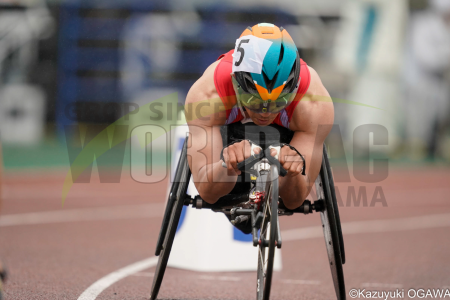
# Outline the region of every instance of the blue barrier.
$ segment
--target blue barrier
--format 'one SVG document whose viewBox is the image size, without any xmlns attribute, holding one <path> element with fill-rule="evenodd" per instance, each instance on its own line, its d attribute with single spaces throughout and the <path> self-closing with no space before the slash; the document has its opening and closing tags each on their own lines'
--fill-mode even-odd
<svg viewBox="0 0 450 300">
<path fill-rule="evenodd" d="M 134 89 L 160 88 L 175 88 L 185 93 L 208 66 L 216 60 L 220 54 L 227 52 L 233 47 L 234 41 L 249 24 L 246 20 L 234 20 L 233 17 L 236 13 L 236 7 L 218 3 L 205 3 L 197 6 L 201 22 L 197 34 L 189 34 L 180 29 L 171 36 L 169 41 L 175 41 L 179 51 L 178 62 L 172 67 L 165 69 L 157 68 L 147 56 L 151 55 L 141 48 L 135 49 L 123 45 L 136 42 L 149 45 L 155 40 L 151 37 L 132 36 L 125 40 L 124 29 L 139 25 L 139 17 L 154 13 L 167 15 L 176 8 L 179 12 L 180 7 L 172 7 L 178 2 L 166 0 L 133 0 L 129 1 L 115 0 L 68 0 L 60 5 L 59 25 L 58 90 L 56 108 L 56 119 L 59 129 L 73 122 L 64 116 L 64 110 L 68 104 L 78 101 L 88 101 L 119 102 L 133 100 L 132 96 L 140 93 Z M 131 85 L 132 90 L 123 89 L 122 77 L 123 51 L 135 56 L 136 61 L 140 66 L 143 75 L 135 85 Z M 269 18 L 279 25 L 292 24 L 298 22 L 293 15 L 270 8 L 261 7 L 247 12 L 250 13 L 260 13 L 262 18 Z M 246 9 L 238 12 L 243 14 Z"/>
</svg>

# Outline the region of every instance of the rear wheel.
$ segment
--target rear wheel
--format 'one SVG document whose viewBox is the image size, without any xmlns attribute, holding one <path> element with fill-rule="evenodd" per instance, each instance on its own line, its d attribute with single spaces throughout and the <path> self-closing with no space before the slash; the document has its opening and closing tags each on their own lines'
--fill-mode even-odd
<svg viewBox="0 0 450 300">
<path fill-rule="evenodd" d="M 339 210 L 335 190 L 334 181 L 328 156 L 325 144 L 324 145 L 323 152 L 324 160 L 326 165 L 329 181 L 330 190 L 332 199 L 337 228 L 339 239 L 340 250 L 342 262 L 342 264 L 345 264 L 345 250 L 344 243 L 341 226 Z"/>
<path fill-rule="evenodd" d="M 258 258 L 257 281 L 257 300 L 268 300 L 270 296 L 274 259 L 275 250 L 276 246 L 275 242 L 277 238 L 278 220 L 278 171 L 276 166 L 272 166 L 270 175 L 266 185 L 266 199 L 263 210 L 264 216 L 260 231 L 260 237 L 258 249 L 259 251 Z M 270 179 L 274 177 L 274 181 Z"/>
<path fill-rule="evenodd" d="M 172 206 L 169 220 L 167 226 L 167 227 L 161 247 L 158 263 L 155 270 L 150 298 L 152 300 L 156 299 L 162 282 L 175 236 L 176 231 L 182 211 L 191 174 L 186 157 L 185 148 L 186 142 L 179 160 L 183 160 L 176 171 L 181 173 L 180 180 L 176 194 L 176 198 Z M 169 216 L 164 216 L 168 218 Z"/>
<path fill-rule="evenodd" d="M 322 163 L 321 171 L 315 182 L 318 199 L 324 199 L 324 210 L 320 213 L 321 217 L 325 241 L 328 254 L 329 263 L 336 294 L 338 300 L 346 300 L 346 295 L 342 263 L 341 250 L 339 240 L 338 228 L 333 200 L 330 188 L 330 182 L 327 170 L 326 161 L 324 156 Z"/>
<path fill-rule="evenodd" d="M 182 177 L 182 169 L 185 163 L 187 155 L 187 145 L 188 139 L 186 138 L 183 145 L 176 169 L 173 183 L 172 183 L 162 223 L 159 235 L 155 252 L 155 256 L 159 256 L 161 251 L 162 247 L 166 234 L 172 212 L 173 206 L 176 199 L 178 188 L 179 190 L 181 175 Z"/>
</svg>

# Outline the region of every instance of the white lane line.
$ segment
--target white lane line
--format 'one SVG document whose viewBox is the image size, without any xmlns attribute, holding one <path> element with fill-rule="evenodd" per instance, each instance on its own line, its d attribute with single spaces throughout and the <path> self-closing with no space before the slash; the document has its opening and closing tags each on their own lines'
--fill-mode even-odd
<svg viewBox="0 0 450 300">
<path fill-rule="evenodd" d="M 135 274 L 144 270 L 152 267 L 156 265 L 158 261 L 158 257 L 152 257 L 132 264 L 107 275 L 97 281 L 89 287 L 79 296 L 78 300 L 92 300 L 97 298 L 104 290 L 118 281 L 131 275 Z"/>
<path fill-rule="evenodd" d="M 367 221 L 342 223 L 343 231 L 345 235 L 351 234 L 364 233 L 389 232 L 419 229 L 426 229 L 450 226 L 450 214 L 438 214 L 419 217 L 415 217 L 398 219 Z M 154 266 L 157 262 L 158 257 L 152 257 L 148 259 L 129 266 L 107 275 L 89 287 L 77 300 L 95 300 L 100 293 L 108 287 L 121 279 L 139 272 L 143 270 Z M 283 241 L 290 241 L 321 237 L 323 237 L 322 226 L 320 226 L 282 231 L 282 235 Z M 129 271 L 129 268 L 146 261 L 150 261 L 155 260 L 146 267 L 141 267 L 134 271 Z M 208 280 L 213 280 L 211 276 L 204 275 L 203 279 Z"/>
<path fill-rule="evenodd" d="M 363 283 L 362 282 L 361 287 L 368 288 L 401 288 L 404 286 L 400 284 L 396 284 L 378 283 Z"/>
<path fill-rule="evenodd" d="M 320 283 L 320 281 L 308 280 L 299 280 L 283 279 L 285 280 L 280 280 L 280 282 L 289 284 L 293 284 L 310 285 L 319 285 Z"/>
<path fill-rule="evenodd" d="M 427 229 L 443 227 L 450 227 L 450 214 L 436 214 L 432 215 L 395 219 L 364 221 L 342 223 L 342 230 L 344 235 L 364 233 L 371 233 L 390 232 Z M 287 230 L 282 232 L 283 241 L 304 240 L 302 239 L 318 238 L 323 236 L 323 231 L 321 226 L 315 226 L 311 227 Z"/>
<path fill-rule="evenodd" d="M 0 216 L 0 227 L 5 227 L 23 225 L 29 225 L 57 223 L 105 220 L 130 219 L 140 218 L 161 217 L 162 215 L 165 204 L 161 203 L 157 203 L 153 204 L 146 204 L 119 206 L 107 207 L 100 207 L 79 209 L 63 210 L 17 214 L 5 215 Z"/>
</svg>

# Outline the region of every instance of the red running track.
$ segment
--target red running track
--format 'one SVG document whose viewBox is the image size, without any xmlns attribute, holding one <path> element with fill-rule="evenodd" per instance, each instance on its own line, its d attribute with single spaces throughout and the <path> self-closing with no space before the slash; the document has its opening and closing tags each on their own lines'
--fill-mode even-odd
<svg viewBox="0 0 450 300">
<path fill-rule="evenodd" d="M 124 175 L 120 184 L 99 184 L 98 176 L 93 175 L 91 184 L 74 184 L 63 208 L 61 204 L 62 186 L 66 175 L 65 171 L 38 170 L 33 172 L 9 172 L 5 173 L 3 210 L 0 219 L 0 256 L 9 266 L 11 276 L 6 286 L 6 299 L 77 299 L 96 281 L 115 271 L 153 256 L 162 215 L 167 182 L 152 185 L 136 183 Z M 385 181 L 375 184 L 366 184 L 355 181 L 337 184 L 344 206 L 340 207 L 347 257 L 344 269 L 347 291 L 353 288 L 380 290 L 450 287 L 450 210 L 450 172 L 446 169 L 429 167 L 425 169 L 407 168 L 392 170 Z M 319 214 L 281 217 L 281 227 L 285 241 L 282 248 L 283 270 L 274 274 L 271 299 L 335 299 L 323 237 L 300 239 L 298 229 L 321 225 Z M 256 272 L 224 273 L 201 273 L 168 268 L 158 299 L 255 299 L 255 286 Z M 96 299 L 148 299 L 154 267 L 133 274 L 106 287 Z M 381 187 L 388 206 L 383 208 L 379 202 L 373 207 L 345 206 L 348 194 L 354 186 L 357 195 L 364 185 L 369 205 L 377 185 Z M 385 224 L 396 229 L 386 230 Z"/>
</svg>

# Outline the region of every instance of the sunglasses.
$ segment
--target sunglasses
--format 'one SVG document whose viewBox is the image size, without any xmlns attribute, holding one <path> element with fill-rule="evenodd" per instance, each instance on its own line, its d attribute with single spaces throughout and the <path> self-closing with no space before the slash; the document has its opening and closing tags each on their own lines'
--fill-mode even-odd
<svg viewBox="0 0 450 300">
<path fill-rule="evenodd" d="M 291 103 L 294 99 L 297 94 L 297 87 L 293 92 L 289 93 L 283 93 L 279 95 L 277 99 L 273 100 L 264 100 L 258 95 L 252 94 L 245 91 L 235 78 L 234 74 L 232 74 L 232 79 L 233 87 L 235 91 L 237 99 L 239 104 L 252 111 L 256 113 L 278 113 Z"/>
</svg>

